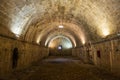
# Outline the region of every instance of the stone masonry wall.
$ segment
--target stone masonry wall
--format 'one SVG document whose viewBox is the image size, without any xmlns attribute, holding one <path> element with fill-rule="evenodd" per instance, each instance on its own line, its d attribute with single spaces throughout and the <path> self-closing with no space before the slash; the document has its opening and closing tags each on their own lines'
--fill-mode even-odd
<svg viewBox="0 0 120 80">
<path fill-rule="evenodd" d="M 15 70 L 22 69 L 29 66 L 34 62 L 47 56 L 48 56 L 49 52 L 49 50 L 47 48 L 41 47 L 37 45 L 32 44 L 24 42 L 23 42 L 16 40 L 3 37 L 0 37 L 0 74 L 3 74 L 7 72 L 11 72 L 13 70 L 12 66 L 13 60 L 12 61 L 13 52 L 14 48 L 18 48 L 18 55 L 17 68 L 16 66 Z"/>
<path fill-rule="evenodd" d="M 72 49 L 61 50 L 55 49 L 49 49 L 49 54 L 52 56 L 71 56 L 72 52 Z"/>
<path fill-rule="evenodd" d="M 113 39 L 115 40 L 110 40 L 101 42 L 96 44 L 91 44 L 91 46 L 87 48 L 86 46 L 79 48 L 74 49 L 72 50 L 72 54 L 73 56 L 77 56 L 85 62 L 90 63 L 92 63 L 96 65 L 97 67 L 108 70 L 108 71 L 112 71 L 112 72 L 117 74 L 120 75 L 120 39 Z"/>
</svg>

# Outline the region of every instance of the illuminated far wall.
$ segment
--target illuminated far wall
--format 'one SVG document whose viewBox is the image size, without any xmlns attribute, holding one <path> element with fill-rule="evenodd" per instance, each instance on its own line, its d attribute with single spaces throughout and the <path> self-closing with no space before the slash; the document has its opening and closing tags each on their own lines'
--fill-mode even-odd
<svg viewBox="0 0 120 80">
<path fill-rule="evenodd" d="M 62 37 L 58 37 L 53 39 L 49 42 L 48 46 L 49 48 L 54 49 L 59 49 L 60 45 L 61 47 L 61 49 L 69 49 L 73 48 L 72 42 L 67 38 Z"/>
</svg>

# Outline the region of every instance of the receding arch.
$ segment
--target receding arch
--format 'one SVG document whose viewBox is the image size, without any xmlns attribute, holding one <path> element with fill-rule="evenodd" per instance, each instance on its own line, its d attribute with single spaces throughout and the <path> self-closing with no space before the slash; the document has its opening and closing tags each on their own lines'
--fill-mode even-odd
<svg viewBox="0 0 120 80">
<path fill-rule="evenodd" d="M 57 48 L 60 44 L 64 49 L 68 49 L 73 48 L 73 45 L 70 39 L 64 36 L 58 35 L 60 36 L 57 36 L 53 38 L 48 42 L 47 46 L 51 48 Z"/>
</svg>

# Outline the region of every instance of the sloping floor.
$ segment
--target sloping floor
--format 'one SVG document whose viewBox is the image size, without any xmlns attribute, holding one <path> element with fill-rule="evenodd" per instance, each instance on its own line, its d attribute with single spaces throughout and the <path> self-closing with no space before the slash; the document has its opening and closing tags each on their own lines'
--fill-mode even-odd
<svg viewBox="0 0 120 80">
<path fill-rule="evenodd" d="M 113 75 L 113 74 L 106 71 L 101 70 L 92 65 L 88 64 L 81 63 L 83 62 L 78 59 L 73 57 L 56 57 L 50 56 L 52 57 L 48 57 L 48 58 L 38 62 L 34 64 L 31 67 L 24 70 L 20 71 L 13 72 L 12 76 L 8 76 L 10 77 L 7 79 L 6 77 L 6 80 L 116 80 L 120 80 L 120 78 L 116 76 Z M 0 80 L 4 80 L 5 79 L 0 79 Z"/>
</svg>

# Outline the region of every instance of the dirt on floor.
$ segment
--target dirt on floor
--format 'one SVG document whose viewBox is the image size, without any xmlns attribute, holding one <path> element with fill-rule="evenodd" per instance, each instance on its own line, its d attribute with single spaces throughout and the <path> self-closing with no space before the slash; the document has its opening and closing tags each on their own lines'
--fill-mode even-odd
<svg viewBox="0 0 120 80">
<path fill-rule="evenodd" d="M 29 68 L 26 69 L 21 71 L 17 71 L 13 72 L 11 78 L 9 75 L 9 79 L 7 77 L 6 80 L 119 80 L 120 80 L 120 77 L 114 76 L 115 75 L 111 73 L 104 70 L 101 70 L 97 68 L 93 65 L 87 64 L 85 64 L 77 58 L 71 57 L 55 57 L 51 56 L 53 57 L 48 57 L 48 58 L 38 62 Z M 0 80 L 4 80 L 6 79 L 0 79 Z"/>
</svg>

